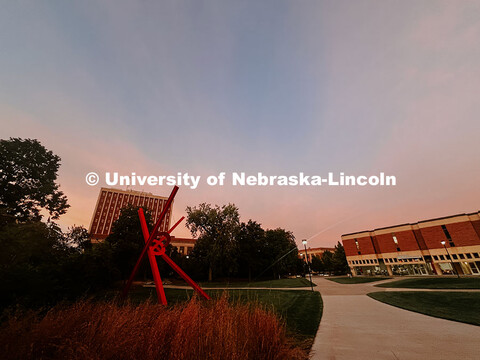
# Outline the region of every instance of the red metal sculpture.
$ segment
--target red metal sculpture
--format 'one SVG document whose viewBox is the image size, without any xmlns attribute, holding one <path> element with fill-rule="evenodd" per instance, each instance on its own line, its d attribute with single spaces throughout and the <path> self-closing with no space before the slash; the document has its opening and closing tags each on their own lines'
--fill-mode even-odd
<svg viewBox="0 0 480 360">
<path fill-rule="evenodd" d="M 201 296 L 207 300 L 211 298 L 165 253 L 166 248 L 171 240 L 170 234 L 179 224 L 185 218 L 182 218 L 166 232 L 158 232 L 159 227 L 168 211 L 179 188 L 175 186 L 170 195 L 164 207 L 160 216 L 151 233 L 149 233 L 142 207 L 138 210 L 142 231 L 145 242 L 145 246 L 131 274 L 122 294 L 126 297 L 134 278 L 145 255 L 147 253 L 152 271 L 159 303 L 166 305 L 167 302 L 157 263 L 156 256 L 160 256 Z M 156 235 L 160 235 L 159 239 Z"/>
</svg>

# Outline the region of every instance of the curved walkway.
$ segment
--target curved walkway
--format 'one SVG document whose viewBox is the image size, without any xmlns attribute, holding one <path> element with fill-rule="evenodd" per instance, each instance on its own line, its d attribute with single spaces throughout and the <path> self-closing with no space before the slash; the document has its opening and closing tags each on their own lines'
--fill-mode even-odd
<svg viewBox="0 0 480 360">
<path fill-rule="evenodd" d="M 324 306 L 322 319 L 312 349 L 312 359 L 326 359 L 331 360 L 352 359 L 359 360 L 366 359 L 370 360 L 395 359 L 401 360 L 420 359 L 478 359 L 480 352 L 480 327 L 432 317 L 397 308 L 383 303 L 366 296 L 367 293 L 375 291 L 404 291 L 408 289 L 392 289 L 373 287 L 381 282 L 342 285 L 323 278 L 313 278 L 317 285 L 316 290 L 320 291 Z"/>
</svg>

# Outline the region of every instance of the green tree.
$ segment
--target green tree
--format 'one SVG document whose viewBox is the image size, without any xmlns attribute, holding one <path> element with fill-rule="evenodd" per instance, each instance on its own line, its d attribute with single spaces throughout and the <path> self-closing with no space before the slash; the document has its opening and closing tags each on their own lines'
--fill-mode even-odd
<svg viewBox="0 0 480 360">
<path fill-rule="evenodd" d="M 343 275 L 349 273 L 350 271 L 343 246 L 339 241 L 335 247 L 335 250 L 333 254 L 333 270 L 336 276 L 337 275 Z"/>
<path fill-rule="evenodd" d="M 67 232 L 63 234 L 62 244 L 65 248 L 73 251 L 82 252 L 86 250 L 91 248 L 92 246 L 91 240 L 88 231 L 82 226 L 77 226 L 73 226 L 68 228 Z"/>
<path fill-rule="evenodd" d="M 60 232 L 54 227 L 41 222 L 30 222 L 26 223 L 12 223 L 2 227 L 0 231 L 0 266 L 0 305 L 5 306 L 16 303 L 22 305 L 44 305 L 49 304 L 63 294 L 61 278 L 62 274 L 61 269 L 58 265 L 65 254 L 58 245 L 62 241 Z"/>
<path fill-rule="evenodd" d="M 37 221 L 41 219 L 40 209 L 44 209 L 48 211 L 52 219 L 57 219 L 68 210 L 67 199 L 56 182 L 58 169 L 60 165 L 60 157 L 47 150 L 38 140 L 14 138 L 7 140 L 0 140 L 0 190 L 0 208 L 4 209 L 7 214 L 12 215 L 20 221 L 32 220 Z"/>
<path fill-rule="evenodd" d="M 237 265 L 235 255 L 235 239 L 239 230 L 239 214 L 238 209 L 234 204 L 230 204 L 221 206 L 216 205 L 213 207 L 209 204 L 203 203 L 196 207 L 186 207 L 187 219 L 186 224 L 194 237 L 199 236 L 191 256 L 195 258 L 201 263 L 208 268 L 208 278 L 211 282 L 214 276 L 231 275 L 237 270 Z"/>
<path fill-rule="evenodd" d="M 324 272 L 324 265 L 322 261 L 320 256 L 314 255 L 312 257 L 311 266 L 312 270 L 317 272 L 322 273 Z"/>
<path fill-rule="evenodd" d="M 334 257 L 332 252 L 327 250 L 322 254 L 322 258 L 321 258 L 325 272 L 332 273 L 334 272 Z"/>
<path fill-rule="evenodd" d="M 298 268 L 299 260 L 298 250 L 293 233 L 284 229 L 278 228 L 276 229 L 270 229 L 265 232 L 264 249 L 263 255 L 267 262 L 271 267 L 274 278 L 291 273 L 296 273 Z"/>
<path fill-rule="evenodd" d="M 104 240 L 112 246 L 112 253 L 114 264 L 121 274 L 122 279 L 126 279 L 132 270 L 145 245 L 144 239 L 138 214 L 138 209 L 141 207 L 136 207 L 132 205 L 128 205 L 121 210 L 119 218 L 113 224 L 111 234 Z M 145 218 L 150 230 L 152 229 L 151 216 L 147 209 L 144 208 Z M 148 266 L 147 261 L 143 262 L 141 270 L 145 276 Z"/>
<path fill-rule="evenodd" d="M 237 259 L 239 267 L 238 271 L 240 275 L 248 275 L 249 282 L 251 280 L 253 271 L 261 270 L 260 268 L 263 262 L 263 252 L 265 232 L 261 225 L 254 221 L 250 220 L 246 223 L 241 223 L 239 231 L 236 238 L 237 255 Z"/>
</svg>

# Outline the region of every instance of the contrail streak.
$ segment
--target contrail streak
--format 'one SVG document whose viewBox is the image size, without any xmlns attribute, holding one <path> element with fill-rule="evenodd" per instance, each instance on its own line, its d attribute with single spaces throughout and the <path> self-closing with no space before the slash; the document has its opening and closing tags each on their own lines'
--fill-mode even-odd
<svg viewBox="0 0 480 360">
<path fill-rule="evenodd" d="M 346 218 L 345 218 L 340 221 L 329 226 L 328 227 L 323 229 L 319 232 L 307 239 L 308 242 L 310 240 L 330 229 L 335 227 L 340 224 L 346 221 L 359 216 L 360 215 L 353 215 L 353 216 Z"/>
<path fill-rule="evenodd" d="M 355 215 L 350 217 L 349 217 L 342 220 L 325 228 L 316 234 L 307 239 L 307 241 L 308 241 L 326 231 L 344 222 L 353 218 L 357 217 L 359 215 Z M 291 250 L 284 254 L 273 263 L 269 266 L 256 277 L 253 281 L 254 281 L 262 275 L 268 270 L 285 257 L 293 251 L 299 248 L 296 247 L 291 249 Z"/>
</svg>

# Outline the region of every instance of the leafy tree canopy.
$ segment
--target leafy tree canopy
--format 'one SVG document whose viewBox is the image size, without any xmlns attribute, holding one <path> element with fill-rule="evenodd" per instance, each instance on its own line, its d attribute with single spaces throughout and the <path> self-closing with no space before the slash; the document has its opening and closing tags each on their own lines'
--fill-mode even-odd
<svg viewBox="0 0 480 360">
<path fill-rule="evenodd" d="M 139 206 L 128 205 L 121 209 L 120 216 L 113 224 L 111 234 L 107 237 L 105 241 L 112 245 L 113 258 L 116 266 L 120 271 L 124 280 L 133 268 L 145 244 L 138 214 Z M 148 227 L 152 230 L 151 215 L 147 209 L 143 208 Z M 145 272 L 147 262 L 144 261 L 142 270 Z"/>
<path fill-rule="evenodd" d="M 281 228 L 267 230 L 265 233 L 265 256 L 270 264 L 276 263 L 272 268 L 275 277 L 278 275 L 289 273 L 295 273 L 297 269 L 298 261 L 297 262 L 299 256 L 297 246 L 295 242 L 295 238 L 292 232 Z"/>
<path fill-rule="evenodd" d="M 187 219 L 186 224 L 193 236 L 198 238 L 192 255 L 198 259 L 202 259 L 204 263 L 209 268 L 209 280 L 212 280 L 214 271 L 218 275 L 230 275 L 235 271 L 237 266 L 235 255 L 235 238 L 239 230 L 240 225 L 238 208 L 233 204 L 212 207 L 210 204 L 203 203 L 196 207 L 186 207 Z"/>
<path fill-rule="evenodd" d="M 59 190 L 59 186 L 56 182 L 58 169 L 60 165 L 60 157 L 47 150 L 38 140 L 14 138 L 8 140 L 0 140 L 0 189 L 0 208 L 4 209 L 6 213 L 22 221 L 32 220 L 38 222 L 41 218 L 40 212 L 42 208 L 48 211 L 52 219 L 57 219 L 69 209 L 66 196 Z"/>
<path fill-rule="evenodd" d="M 252 272 L 258 273 L 264 265 L 263 260 L 265 259 L 264 250 L 265 231 L 264 230 L 259 223 L 249 220 L 248 223 L 241 223 L 239 231 L 236 238 L 236 242 L 238 261 L 238 267 L 240 275 L 248 275 L 249 282 L 252 277 Z"/>
<path fill-rule="evenodd" d="M 82 226 L 77 226 L 68 227 L 68 231 L 64 234 L 63 241 L 64 246 L 79 252 L 81 252 L 91 248 L 92 244 L 88 231 Z"/>
</svg>

